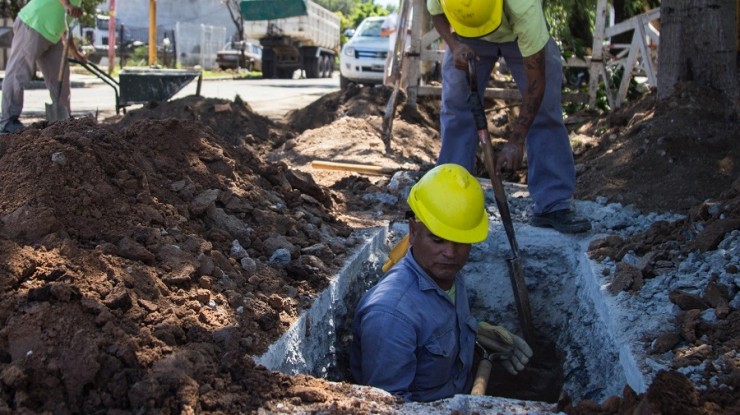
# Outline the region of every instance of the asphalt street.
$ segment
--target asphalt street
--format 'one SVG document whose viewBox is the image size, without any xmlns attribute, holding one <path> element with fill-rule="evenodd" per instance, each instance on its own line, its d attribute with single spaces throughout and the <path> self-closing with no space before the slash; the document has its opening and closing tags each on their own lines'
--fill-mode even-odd
<svg viewBox="0 0 740 415">
<path fill-rule="evenodd" d="M 291 110 L 304 107 L 324 95 L 339 90 L 338 70 L 332 78 L 312 79 L 300 79 L 297 71 L 294 79 L 241 79 L 237 80 L 224 78 L 216 79 L 202 79 L 200 95 L 211 98 L 219 98 L 233 100 L 238 95 L 251 106 L 255 112 L 273 119 L 279 119 Z M 116 93 L 114 88 L 104 83 L 97 77 L 90 75 L 73 74 L 71 99 L 72 115 L 76 117 L 91 114 L 96 115 L 99 120 L 116 115 Z M 51 102 L 49 93 L 42 84 L 38 83 L 24 91 L 24 108 L 21 118 L 22 122 L 29 124 L 45 118 L 45 105 Z M 170 99 L 175 99 L 195 94 L 197 90 L 197 79 L 192 81 Z M 142 106 L 138 104 L 125 107 L 128 111 Z"/>
</svg>

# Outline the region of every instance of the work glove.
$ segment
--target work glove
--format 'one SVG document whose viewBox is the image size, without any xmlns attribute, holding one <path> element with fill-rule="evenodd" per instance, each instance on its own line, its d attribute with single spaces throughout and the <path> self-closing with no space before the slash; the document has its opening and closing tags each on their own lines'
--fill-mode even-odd
<svg viewBox="0 0 740 415">
<path fill-rule="evenodd" d="M 523 339 L 518 336 L 513 334 L 503 327 L 494 325 L 482 321 L 478 323 L 476 340 L 482 346 L 492 355 L 494 359 L 499 359 L 506 370 L 513 375 L 516 375 L 523 370 L 533 353 L 529 345 Z"/>
</svg>

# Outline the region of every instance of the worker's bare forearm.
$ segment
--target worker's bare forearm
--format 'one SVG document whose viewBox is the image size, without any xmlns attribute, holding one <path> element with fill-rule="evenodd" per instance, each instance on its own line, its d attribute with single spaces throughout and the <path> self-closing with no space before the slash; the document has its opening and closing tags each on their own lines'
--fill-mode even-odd
<svg viewBox="0 0 740 415">
<path fill-rule="evenodd" d="M 435 28 L 448 47 L 453 51 L 457 48 L 458 42 L 456 36 L 452 33 L 450 24 L 448 20 L 444 14 L 438 15 L 432 15 L 432 21 Z"/>
<path fill-rule="evenodd" d="M 510 140 L 522 145 L 539 110 L 543 100 L 546 83 L 545 70 L 545 59 L 546 57 L 544 47 L 542 50 L 530 56 L 524 58 L 524 69 L 527 79 L 526 92 L 524 93 L 522 106 L 511 135 Z"/>
<path fill-rule="evenodd" d="M 59 0 L 61 5 L 62 5 L 66 12 L 68 14 L 71 16 L 76 18 L 81 16 L 82 15 L 82 11 L 81 7 L 75 6 L 72 4 L 70 0 Z"/>
</svg>

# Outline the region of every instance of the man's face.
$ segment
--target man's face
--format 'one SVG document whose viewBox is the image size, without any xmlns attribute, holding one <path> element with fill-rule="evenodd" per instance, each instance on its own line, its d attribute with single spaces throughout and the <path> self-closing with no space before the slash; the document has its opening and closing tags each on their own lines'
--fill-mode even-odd
<svg viewBox="0 0 740 415">
<path fill-rule="evenodd" d="M 447 290 L 451 287 L 457 274 L 467 261 L 472 245 L 448 241 L 432 234 L 422 222 L 410 218 L 409 223 L 409 232 L 414 258 L 424 271 L 434 279 L 442 289 Z"/>
</svg>

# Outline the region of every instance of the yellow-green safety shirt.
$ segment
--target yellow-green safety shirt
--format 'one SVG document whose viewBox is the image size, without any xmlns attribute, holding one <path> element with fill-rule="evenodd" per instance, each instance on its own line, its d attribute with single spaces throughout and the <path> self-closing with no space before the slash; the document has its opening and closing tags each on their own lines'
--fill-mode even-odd
<svg viewBox="0 0 740 415">
<path fill-rule="evenodd" d="M 65 23 L 66 12 L 60 0 L 31 0 L 27 5 L 22 8 L 18 14 L 18 18 L 22 20 L 27 25 L 39 33 L 45 38 L 51 42 L 56 43 L 60 41 L 69 24 L 74 18 L 68 17 Z M 68 0 L 73 6 L 80 7 L 82 0 Z"/>
</svg>

